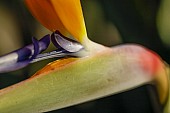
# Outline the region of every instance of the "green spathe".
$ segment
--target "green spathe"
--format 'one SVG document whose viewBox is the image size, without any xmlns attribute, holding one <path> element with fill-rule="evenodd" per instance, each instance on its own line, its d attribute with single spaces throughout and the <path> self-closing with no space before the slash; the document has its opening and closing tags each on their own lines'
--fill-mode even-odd
<svg viewBox="0 0 170 113">
<path fill-rule="evenodd" d="M 131 45 L 126 45 L 131 47 L 131 51 L 124 52 L 126 47 L 115 47 L 111 49 L 107 49 L 97 54 L 78 59 L 71 63 L 64 66 L 64 68 L 61 67 L 60 69 L 51 71 L 51 72 L 38 75 L 31 78 L 27 80 L 7 88 L 0 91 L 0 113 L 39 113 L 43 112 L 62 108 L 84 102 L 111 95 L 128 90 L 135 88 L 144 84 L 146 84 L 153 80 L 152 76 L 150 72 L 144 70 L 142 66 L 138 63 L 143 59 L 137 58 L 138 54 L 142 53 L 147 54 L 146 50 L 142 47 Z M 135 54 L 135 52 L 139 52 Z"/>
</svg>

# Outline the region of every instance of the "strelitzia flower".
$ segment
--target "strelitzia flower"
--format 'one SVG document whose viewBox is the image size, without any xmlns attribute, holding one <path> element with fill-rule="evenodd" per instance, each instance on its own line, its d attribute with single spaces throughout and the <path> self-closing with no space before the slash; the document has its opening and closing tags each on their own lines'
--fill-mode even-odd
<svg viewBox="0 0 170 113">
<path fill-rule="evenodd" d="M 91 52 L 95 47 L 96 48 L 98 44 L 91 42 L 88 38 L 87 34 L 84 20 L 81 7 L 80 0 L 74 0 L 76 1 L 68 0 L 64 2 L 62 1 L 64 0 L 42 0 L 44 1 L 36 0 L 26 0 L 26 4 L 27 4 L 30 10 L 36 19 L 39 20 L 40 23 L 53 32 L 54 32 L 57 30 L 62 34 L 65 36 L 72 36 L 78 41 L 88 50 L 88 48 Z M 97 50 L 95 49 L 95 50 L 93 52 Z"/>
<path fill-rule="evenodd" d="M 8 113 L 13 111 L 17 111 L 17 113 L 23 113 L 44 112 L 69 106 L 111 95 L 138 87 L 144 84 L 156 84 L 158 91 L 160 100 L 162 104 L 165 104 L 168 96 L 169 83 L 168 79 L 169 67 L 165 65 L 159 56 L 153 52 L 141 46 L 132 44 L 122 45 L 116 46 L 112 48 L 105 47 L 99 44 L 92 42 L 88 38 L 80 4 L 80 0 L 26 0 L 26 3 L 35 18 L 47 28 L 54 32 L 51 36 L 52 43 L 59 49 L 50 53 L 41 54 L 37 55 L 35 59 L 42 59 L 59 55 L 66 55 L 67 52 L 70 57 L 57 60 L 52 62 L 36 73 L 29 79 L 0 91 L 0 111 L 4 113 Z M 66 38 L 70 36 L 74 37 L 76 41 Z M 78 56 L 77 58 L 70 56 Z"/>
<path fill-rule="evenodd" d="M 83 56 L 80 54 L 83 54 L 88 53 L 83 50 L 83 49 L 89 46 L 85 46 L 87 41 L 90 43 L 90 41 L 88 40 L 85 26 L 81 8 L 80 1 L 72 3 L 72 6 L 68 5 L 66 10 L 58 11 L 60 10 L 62 5 L 64 5 L 62 1 L 58 1 L 56 2 L 61 4 L 58 7 L 58 9 L 53 9 L 56 8 L 51 5 L 58 5 L 55 1 L 45 0 L 41 1 L 37 0 L 27 0 L 26 2 L 35 17 L 45 26 L 50 30 L 54 32 L 51 36 L 51 39 L 53 43 L 57 48 L 57 50 L 48 53 L 42 54 L 38 54 L 40 53 L 47 48 L 50 42 L 50 35 L 46 36 L 44 37 L 46 38 L 42 38 L 43 42 L 44 43 L 38 46 L 40 47 L 35 47 L 35 49 L 32 46 L 34 45 L 30 45 L 31 47 L 28 46 L 10 53 L 10 54 L 5 55 L 0 58 L 1 59 L 0 73 L 2 73 L 16 70 L 22 68 L 26 66 L 30 63 L 33 63 L 42 60 L 55 57 L 76 56 Z M 79 43 L 76 41 L 70 39 L 61 34 L 62 33 L 68 36 L 74 36 L 80 43 Z M 34 50 L 38 48 L 42 49 L 33 55 Z M 43 11 L 41 7 L 46 7 L 46 9 L 43 8 Z M 85 45 L 84 46 L 84 48 L 83 45 L 79 44 L 81 43 Z M 70 21 L 67 20 L 68 16 Z M 70 4 L 68 3 L 73 1 L 70 1 L 66 4 Z M 80 29 L 77 32 L 76 29 Z M 29 50 L 25 50 L 29 47 Z M 7 59 L 8 60 L 3 60 L 3 59 Z M 44 47 L 40 46 L 45 46 L 45 49 Z M 48 13 L 51 12 L 50 14 Z M 72 21 L 71 23 L 69 22 Z M 33 44 L 36 46 L 34 43 Z"/>
</svg>

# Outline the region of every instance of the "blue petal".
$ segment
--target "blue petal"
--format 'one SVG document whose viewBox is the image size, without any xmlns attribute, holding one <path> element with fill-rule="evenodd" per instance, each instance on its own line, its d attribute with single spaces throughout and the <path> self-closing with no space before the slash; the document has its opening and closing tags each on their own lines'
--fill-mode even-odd
<svg viewBox="0 0 170 113">
<path fill-rule="evenodd" d="M 50 35 L 47 35 L 45 36 L 41 39 L 38 41 L 34 38 L 32 38 L 32 40 L 33 44 L 29 44 L 31 45 L 25 46 L 25 47 L 15 51 L 1 57 L 0 58 L 0 73 L 1 73 L 17 70 L 22 68 L 26 66 L 40 53 L 47 48 L 50 42 Z"/>
<path fill-rule="evenodd" d="M 42 38 L 40 39 L 38 45 L 39 43 L 39 51 L 40 53 L 48 48 L 48 47 L 50 43 L 50 35 L 48 35 L 50 34 L 46 35 Z"/>
<path fill-rule="evenodd" d="M 37 40 L 34 38 L 32 38 L 32 40 L 34 47 L 34 54 L 30 57 L 32 58 L 29 58 L 30 61 L 36 57 L 41 51 L 40 52 L 39 45 L 38 40 Z"/>
<path fill-rule="evenodd" d="M 28 48 L 24 48 L 26 47 L 23 48 L 18 50 L 14 52 L 11 53 L 17 53 L 18 56 L 17 61 L 18 62 L 26 60 L 30 57 L 27 57 L 32 55 L 32 50 Z M 9 55 L 10 55 L 10 54 L 9 53 Z"/>
<path fill-rule="evenodd" d="M 79 57 L 79 55 L 77 55 L 78 52 L 84 50 L 82 45 L 76 41 L 68 38 L 64 36 L 58 31 L 56 31 L 56 32 L 52 34 L 51 39 L 53 43 L 57 48 L 57 50 L 48 53 L 38 54 L 40 53 L 47 48 L 50 43 L 50 35 L 47 35 L 38 41 L 34 38 L 32 38 L 32 40 L 33 44 L 31 44 L 20 49 L 10 53 L 1 57 L 0 58 L 0 73 L 2 73 L 12 71 L 19 69 L 20 69 L 26 66 L 30 63 L 33 63 L 38 61 L 56 57 L 59 58 L 69 56 Z"/>
<path fill-rule="evenodd" d="M 50 35 L 48 35 L 50 34 L 46 35 L 38 41 L 39 49 L 40 54 L 42 51 L 46 50 L 50 43 Z M 31 55 L 33 55 L 34 51 L 34 45 L 32 44 L 29 45 L 24 47 L 25 48 L 32 50 L 31 51 Z M 23 48 L 22 47 L 22 49 L 23 49 Z"/>
<path fill-rule="evenodd" d="M 84 48 L 81 44 L 74 40 L 68 38 L 64 36 L 58 31 L 57 31 L 55 32 L 51 35 L 52 44 L 53 43 L 59 50 L 63 49 L 69 52 L 77 52 L 83 49 Z"/>
<path fill-rule="evenodd" d="M 53 43 L 57 48 L 58 49 L 51 52 L 40 54 L 37 55 L 36 58 L 31 61 L 31 63 L 37 62 L 43 60 L 51 58 L 59 58 L 71 56 L 74 57 L 81 57 L 81 55 L 77 54 L 79 52 L 84 50 L 82 45 L 76 41 L 68 38 L 64 36 L 58 31 L 54 32 L 51 36 L 51 39 Z"/>
</svg>

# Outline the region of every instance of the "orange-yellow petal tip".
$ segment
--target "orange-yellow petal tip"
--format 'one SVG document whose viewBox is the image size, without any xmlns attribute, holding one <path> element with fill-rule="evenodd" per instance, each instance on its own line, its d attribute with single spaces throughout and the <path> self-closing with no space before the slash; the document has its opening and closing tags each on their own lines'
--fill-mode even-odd
<svg viewBox="0 0 170 113">
<path fill-rule="evenodd" d="M 65 29 L 57 15 L 53 7 L 51 7 L 51 3 L 50 0 L 25 0 L 25 2 L 27 5 L 30 11 L 35 18 L 43 25 L 47 28 L 52 31 L 55 31 L 56 29 L 63 33 L 65 30 Z"/>
<path fill-rule="evenodd" d="M 43 25 L 47 28 L 52 31 L 59 30 L 62 34 L 66 34 L 68 33 L 74 36 L 79 42 L 83 43 L 84 41 L 87 37 L 86 29 L 83 14 L 82 12 L 80 0 L 25 0 L 25 1 L 33 16 Z"/>
<path fill-rule="evenodd" d="M 51 2 L 60 19 L 65 27 L 70 33 L 71 34 L 79 41 L 82 42 L 84 37 L 85 39 L 87 36 L 85 24 L 83 15 L 81 5 L 80 0 L 51 0 Z"/>
</svg>

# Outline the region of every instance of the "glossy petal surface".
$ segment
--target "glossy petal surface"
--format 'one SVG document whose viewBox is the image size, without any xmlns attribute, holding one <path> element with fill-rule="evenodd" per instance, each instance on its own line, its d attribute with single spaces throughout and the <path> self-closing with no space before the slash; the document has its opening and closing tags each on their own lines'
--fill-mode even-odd
<svg viewBox="0 0 170 113">
<path fill-rule="evenodd" d="M 68 38 L 63 35 L 58 31 L 57 31 L 53 33 L 51 37 L 51 39 L 54 45 L 59 49 L 63 49 L 69 52 L 77 52 L 83 49 L 83 46 L 79 43 L 78 42 Z"/>
</svg>

